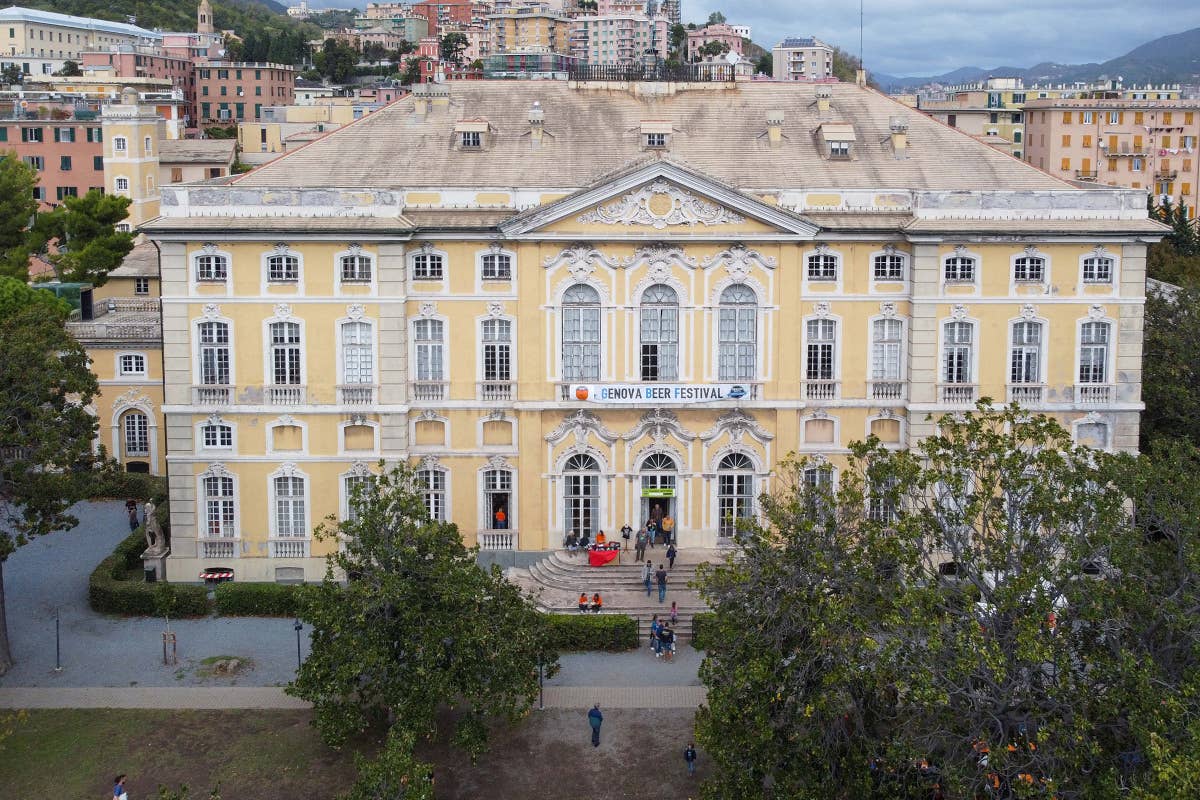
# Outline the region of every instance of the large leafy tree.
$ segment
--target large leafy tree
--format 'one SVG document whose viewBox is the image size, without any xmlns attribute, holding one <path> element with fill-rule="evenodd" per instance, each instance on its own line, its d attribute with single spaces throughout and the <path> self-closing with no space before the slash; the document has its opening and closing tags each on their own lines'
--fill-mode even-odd
<svg viewBox="0 0 1200 800">
<path fill-rule="evenodd" d="M 64 330 L 65 309 L 46 292 L 30 289 L 12 278 L 0 278 L 0 403 L 0 675 L 13 664 L 3 603 L 3 565 L 9 554 L 31 538 L 77 524 L 67 511 L 79 497 L 80 483 L 71 475 L 73 469 L 89 463 L 96 421 L 85 409 L 98 389 L 84 348 Z"/>
<path fill-rule="evenodd" d="M 455 525 L 430 519 L 411 470 L 398 466 L 355 491 L 353 520 L 329 521 L 316 531 L 319 538 L 336 538 L 342 546 L 330 559 L 326 579 L 305 596 L 301 617 L 313 625 L 312 651 L 287 691 L 314 703 L 315 723 L 325 741 L 336 747 L 374 723 L 385 724 L 394 735 L 414 739 L 428 735 L 440 706 L 461 704 L 467 709 L 456 724 L 455 741 L 475 757 L 487 747 L 487 721 L 494 717 L 514 721 L 528 712 L 537 693 L 539 660 L 552 660 L 544 620 L 527 597 L 494 567 L 488 572 L 476 566 L 476 550 L 466 548 Z"/>
<path fill-rule="evenodd" d="M 466 34 L 455 30 L 442 36 L 440 42 L 440 53 L 442 60 L 461 65 L 463 60 L 463 53 L 470 44 Z"/>
<path fill-rule="evenodd" d="M 37 242 L 54 241 L 57 249 L 49 256 L 61 280 L 90 283 L 99 287 L 106 282 L 108 273 L 119 265 L 133 247 L 134 234 L 116 230 L 115 226 L 128 216 L 129 198 L 106 194 L 93 188 L 85 196 L 65 198 L 62 204 L 49 212 L 39 215 L 34 227 L 34 238 Z"/>
<path fill-rule="evenodd" d="M 1144 329 L 1143 398 L 1146 408 L 1141 417 L 1141 436 L 1143 449 L 1148 449 L 1151 442 L 1159 438 L 1184 439 L 1200 446 L 1200 285 L 1190 285 L 1178 291 L 1148 291 L 1145 311 Z"/>
<path fill-rule="evenodd" d="M 974 414 L 939 420 L 939 432 L 911 451 L 888 451 L 873 441 L 857 444 L 834 489 L 823 465 L 801 462 L 784 470 L 785 490 L 764 499 L 764 523 L 748 528 L 741 556 L 701 573 L 702 591 L 717 613 L 702 674 L 710 695 L 698 718 L 698 735 L 720 769 L 706 789 L 707 797 L 870 798 L 925 797 L 969 798 L 981 796 L 1108 797 L 1120 783 L 1146 780 L 1135 766 L 1152 757 L 1151 736 L 1166 731 L 1159 701 L 1177 694 L 1182 681 L 1160 665 L 1167 650 L 1153 648 L 1145 628 L 1160 618 L 1162 585 L 1146 579 L 1146 539 L 1127 514 L 1129 460 L 1073 446 L 1067 432 L 1050 419 L 981 406 Z"/>
<path fill-rule="evenodd" d="M 359 60 L 359 52 L 348 43 L 330 38 L 325 40 L 323 47 L 315 56 L 314 63 L 317 69 L 333 83 L 344 83 L 352 73 Z"/>
<path fill-rule="evenodd" d="M 37 211 L 37 202 L 34 197 L 33 191 L 37 183 L 37 173 L 32 167 L 24 163 L 13 150 L 0 154 L 0 274 L 24 280 L 28 276 L 29 242 L 29 226 Z"/>
</svg>

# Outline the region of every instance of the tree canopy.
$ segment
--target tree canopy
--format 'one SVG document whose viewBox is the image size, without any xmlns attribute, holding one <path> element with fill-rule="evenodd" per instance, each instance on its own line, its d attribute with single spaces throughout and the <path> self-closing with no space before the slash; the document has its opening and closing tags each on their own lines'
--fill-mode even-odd
<svg viewBox="0 0 1200 800">
<path fill-rule="evenodd" d="M 1115 796 L 1118 785 L 1148 786 L 1153 768 L 1186 761 L 1189 719 L 1195 719 L 1197 646 L 1195 593 L 1196 515 L 1180 514 L 1167 498 L 1190 490 L 1189 512 L 1200 487 L 1139 477 L 1165 468 L 1072 445 L 1070 435 L 1051 419 L 1031 416 L 1015 407 L 993 411 L 982 405 L 974 413 L 940 419 L 938 432 L 911 451 L 889 451 L 873 440 L 857 444 L 835 485 L 828 464 L 799 460 L 782 469 L 785 488 L 763 500 L 764 522 L 746 529 L 742 556 L 701 572 L 701 591 L 717 613 L 701 674 L 710 694 L 698 718 L 698 736 L 719 767 L 706 797 L 880 798 L 1056 797 L 1060 800 Z M 1174 512 L 1175 527 L 1128 515 L 1130 506 Z"/>
<path fill-rule="evenodd" d="M 24 279 L 28 273 L 28 261 L 30 256 L 29 227 L 39 207 L 33 193 L 38 180 L 36 171 L 20 159 L 15 152 L 10 150 L 0 155 L 0 275 Z"/>
<path fill-rule="evenodd" d="M 132 233 L 115 230 L 115 225 L 126 218 L 130 202 L 128 198 L 115 195 L 107 195 L 96 188 L 81 197 L 68 197 L 56 208 L 38 216 L 33 232 L 40 241 L 56 241 L 57 249 L 49 257 L 61 280 L 92 283 L 95 287 L 106 283 L 109 271 L 118 267 L 133 247 L 134 237 Z"/>
<path fill-rule="evenodd" d="M 360 54 L 356 49 L 346 42 L 330 38 L 325 40 L 322 50 L 315 55 L 314 62 L 316 67 L 326 78 L 335 83 L 344 83 L 353 72 L 359 61 Z"/>
<path fill-rule="evenodd" d="M 442 36 L 440 42 L 440 53 L 443 60 L 461 65 L 463 60 L 463 53 L 470 44 L 466 34 L 458 31 L 452 31 Z"/>
<path fill-rule="evenodd" d="M 553 663 L 544 620 L 528 598 L 495 568 L 486 572 L 475 564 L 476 550 L 466 548 L 455 525 L 430 519 L 412 470 L 400 466 L 358 486 L 352 498 L 353 520 L 328 521 L 317 530 L 318 539 L 337 539 L 343 545 L 330 559 L 325 580 L 305 596 L 300 617 L 313 625 L 312 650 L 287 692 L 313 702 L 316 726 L 327 743 L 338 746 L 373 723 L 385 723 L 392 735 L 411 742 L 428 734 L 439 706 L 463 704 L 466 710 L 457 723 L 454 741 L 475 757 L 487 747 L 487 719 L 496 718 L 514 721 L 528 712 L 538 690 L 538 663 Z M 414 779 L 422 772 L 414 765 Z"/>
</svg>

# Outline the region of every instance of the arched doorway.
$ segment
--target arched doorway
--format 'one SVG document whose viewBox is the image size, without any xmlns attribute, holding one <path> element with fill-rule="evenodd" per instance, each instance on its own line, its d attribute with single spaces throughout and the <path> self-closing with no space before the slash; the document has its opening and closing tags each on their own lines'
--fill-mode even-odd
<svg viewBox="0 0 1200 800">
<path fill-rule="evenodd" d="M 723 538 L 734 538 L 737 534 L 739 520 L 754 516 L 754 464 L 746 454 L 736 452 L 725 456 L 720 462 L 717 469 L 718 489 L 717 493 L 718 509 L 718 537 Z"/>
<path fill-rule="evenodd" d="M 641 515 L 638 521 L 639 525 L 645 525 L 650 521 L 654 522 L 658 531 L 663 531 L 663 520 L 670 517 L 673 523 L 671 527 L 676 533 L 679 528 L 677 493 L 677 481 L 678 465 L 674 458 L 664 453 L 652 453 L 643 460 L 640 467 L 641 499 Z"/>
<path fill-rule="evenodd" d="M 598 531 L 600 519 L 599 498 L 599 465 L 592 456 L 585 454 L 575 454 L 568 459 L 563 468 L 564 498 L 564 536 L 573 533 L 586 534 L 592 539 Z"/>
</svg>

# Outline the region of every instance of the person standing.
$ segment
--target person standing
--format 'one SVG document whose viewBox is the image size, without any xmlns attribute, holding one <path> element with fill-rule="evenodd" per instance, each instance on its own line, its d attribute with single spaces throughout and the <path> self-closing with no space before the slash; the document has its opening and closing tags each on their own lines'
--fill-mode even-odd
<svg viewBox="0 0 1200 800">
<path fill-rule="evenodd" d="M 654 549 L 656 538 L 657 538 L 658 530 L 657 524 L 654 519 L 651 519 L 646 522 L 646 527 L 650 549 Z"/>
<path fill-rule="evenodd" d="M 651 651 L 658 655 L 659 651 L 659 635 L 662 625 L 659 620 L 657 614 L 653 615 L 649 630 L 650 646 Z"/>
<path fill-rule="evenodd" d="M 671 607 L 669 617 L 671 626 L 675 626 L 678 621 L 678 612 L 677 605 L 676 601 L 673 601 Z"/>
<path fill-rule="evenodd" d="M 131 532 L 135 531 L 140 525 L 137 509 L 137 503 L 130 499 L 126 504 L 128 515 L 129 528 Z"/>
<path fill-rule="evenodd" d="M 664 517 L 662 521 L 662 528 L 665 542 L 669 544 L 674 544 L 674 534 L 675 522 L 669 511 Z"/>
<path fill-rule="evenodd" d="M 659 601 L 661 603 L 665 602 L 665 597 L 667 589 L 667 572 L 664 568 L 663 564 L 660 564 L 655 574 L 658 589 Z"/>
<path fill-rule="evenodd" d="M 494 526 L 496 530 L 505 530 L 508 526 L 508 520 L 505 506 L 500 505 L 494 513 Z"/>
<path fill-rule="evenodd" d="M 693 743 L 689 742 L 684 751 L 684 757 L 689 777 L 695 775 L 695 766 L 697 758 L 697 753 Z"/>
<path fill-rule="evenodd" d="M 647 534 L 644 527 L 638 531 L 635 542 L 635 560 L 639 562 L 644 558 L 647 544 Z"/>
<path fill-rule="evenodd" d="M 666 553 L 670 569 L 673 569 L 674 561 L 677 556 L 677 551 L 673 542 L 668 546 Z"/>
<path fill-rule="evenodd" d="M 647 560 L 642 571 L 642 580 L 645 587 L 647 596 L 651 596 L 651 580 L 653 575 L 653 571 L 651 561 Z"/>
<path fill-rule="evenodd" d="M 598 747 L 600 743 L 600 732 L 603 716 L 600 709 L 600 706 L 597 702 L 588 713 L 588 720 L 592 733 L 591 740 L 594 747 Z"/>
<path fill-rule="evenodd" d="M 113 795 L 114 800 L 128 800 L 128 796 L 125 789 L 126 775 L 124 774 L 119 774 L 114 778 Z"/>
</svg>

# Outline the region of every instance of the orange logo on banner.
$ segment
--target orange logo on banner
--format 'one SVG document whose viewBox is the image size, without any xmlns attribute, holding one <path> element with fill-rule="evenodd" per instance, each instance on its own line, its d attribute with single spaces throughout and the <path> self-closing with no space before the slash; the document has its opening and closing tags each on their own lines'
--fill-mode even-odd
<svg viewBox="0 0 1200 800">
<path fill-rule="evenodd" d="M 575 396 L 577 400 L 583 401 L 588 399 L 589 393 L 587 386 L 578 386 L 575 390 Z"/>
</svg>

